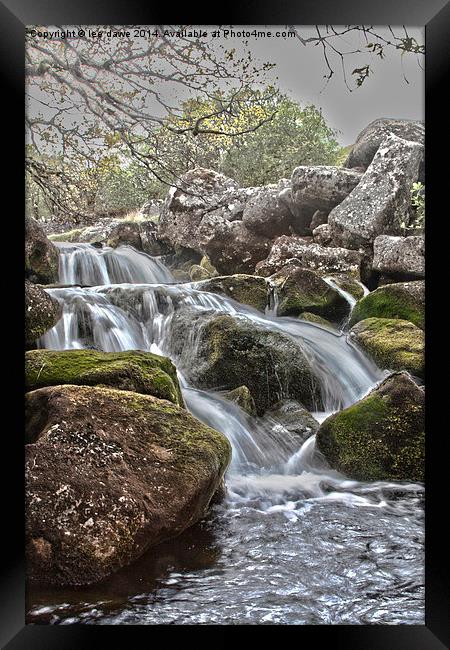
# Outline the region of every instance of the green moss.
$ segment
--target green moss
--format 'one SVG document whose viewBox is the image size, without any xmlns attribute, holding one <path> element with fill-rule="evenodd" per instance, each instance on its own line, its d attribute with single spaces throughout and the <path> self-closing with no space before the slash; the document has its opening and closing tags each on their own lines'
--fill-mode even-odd
<svg viewBox="0 0 450 650">
<path fill-rule="evenodd" d="M 199 264 L 202 268 L 208 271 L 209 275 L 212 276 L 217 275 L 217 271 L 215 267 L 212 264 L 208 256 L 204 256 L 201 260 Z"/>
<path fill-rule="evenodd" d="M 113 353 L 98 352 L 91 350 L 68 350 L 64 351 L 34 350 L 26 353 L 26 386 L 29 391 L 46 386 L 65 384 L 113 386 L 120 389 L 153 395 L 183 406 L 181 392 L 177 379 L 175 368 L 169 359 L 148 352 L 132 351 Z"/>
<path fill-rule="evenodd" d="M 351 275 L 340 273 L 336 274 L 333 274 L 330 276 L 333 280 L 340 288 L 348 293 L 352 296 L 357 300 L 363 299 L 364 295 L 364 290 L 360 283 L 354 278 Z"/>
<path fill-rule="evenodd" d="M 369 318 L 359 322 L 350 330 L 350 337 L 368 354 L 372 357 L 379 367 L 394 370 L 406 370 L 418 377 L 424 377 L 425 359 L 424 353 L 425 343 L 425 336 L 423 331 L 412 323 L 401 319 Z"/>
<path fill-rule="evenodd" d="M 189 273 L 190 279 L 195 282 L 207 279 L 209 279 L 211 275 L 206 269 L 199 265 L 192 265 L 190 268 Z"/>
<path fill-rule="evenodd" d="M 243 385 L 235 389 L 224 394 L 225 398 L 236 403 L 239 407 L 247 413 L 252 416 L 256 415 L 256 409 L 255 402 L 251 393 L 247 386 Z"/>
<path fill-rule="evenodd" d="M 371 317 L 400 319 L 409 321 L 424 330 L 424 305 L 422 300 L 408 290 L 405 286 L 411 283 L 399 283 L 380 287 L 363 298 L 356 304 L 353 310 L 350 321 L 350 326 L 360 321 Z"/>
<path fill-rule="evenodd" d="M 422 481 L 424 473 L 424 434 L 423 397 L 421 392 L 407 376 L 398 381 L 394 376 L 385 383 L 400 381 L 397 394 L 390 395 L 389 391 L 377 389 L 359 402 L 327 419 L 320 427 L 317 437 L 318 449 L 325 455 L 331 466 L 357 480 L 401 480 Z"/>
</svg>

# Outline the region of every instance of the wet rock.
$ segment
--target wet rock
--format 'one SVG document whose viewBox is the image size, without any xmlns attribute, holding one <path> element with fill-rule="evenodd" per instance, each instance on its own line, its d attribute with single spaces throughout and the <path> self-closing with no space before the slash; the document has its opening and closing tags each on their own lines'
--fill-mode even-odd
<svg viewBox="0 0 450 650">
<path fill-rule="evenodd" d="M 286 431 L 297 438 L 299 445 L 303 444 L 309 437 L 317 432 L 319 425 L 310 412 L 305 409 L 302 405 L 294 400 L 284 400 L 276 405 L 266 413 L 266 419 L 274 420 L 275 426 L 273 430 L 276 434 L 281 427 L 280 433 Z"/>
<path fill-rule="evenodd" d="M 397 119 L 381 118 L 372 122 L 358 135 L 357 139 L 350 152 L 348 158 L 344 164 L 346 168 L 363 167 L 365 170 L 370 165 L 379 147 L 386 137 L 392 133 L 405 140 L 414 142 L 424 145 L 425 129 L 423 122 L 417 121 Z M 420 163 L 419 180 L 424 181 L 424 156 L 422 155 Z"/>
<path fill-rule="evenodd" d="M 424 481 L 424 390 L 418 387 L 407 373 L 395 373 L 390 376 L 378 387 L 356 404 L 333 415 L 323 422 L 318 431 L 316 441 L 317 447 L 324 455 L 331 466 L 351 478 L 364 481 L 371 480 Z"/>
<path fill-rule="evenodd" d="M 425 320 L 425 282 L 420 280 L 411 282 L 399 283 L 395 283 L 383 286 L 370 293 L 359 301 L 353 309 L 350 321 L 350 326 L 364 319 L 373 317 L 382 318 L 395 318 L 409 321 L 424 330 Z"/>
<path fill-rule="evenodd" d="M 352 249 L 370 248 L 377 237 L 382 234 L 393 235 L 401 235 L 403 222 L 408 223 L 410 217 L 411 195 L 412 183 L 417 179 L 419 163 L 423 154 L 423 146 L 417 143 L 405 140 L 391 134 L 384 140 L 358 185 L 347 198 L 330 212 L 328 219 L 334 244 Z"/>
<path fill-rule="evenodd" d="M 26 352 L 25 371 L 27 391 L 47 386 L 69 384 L 77 385 L 104 386 L 150 395 L 170 401 L 180 406 L 184 405 L 175 367 L 169 359 L 152 353 L 137 350 L 111 353 L 91 350 L 70 350 L 58 351 L 41 349 Z"/>
<path fill-rule="evenodd" d="M 248 414 L 252 416 L 256 416 L 256 407 L 255 402 L 251 393 L 247 386 L 243 385 L 225 393 L 224 392 L 224 397 L 229 400 L 235 403 L 243 410 Z"/>
<path fill-rule="evenodd" d="M 56 324 L 62 315 L 62 307 L 60 303 L 49 295 L 43 288 L 28 281 L 25 281 L 25 340 L 27 348 L 34 347 L 38 339 Z"/>
<path fill-rule="evenodd" d="M 399 370 L 406 370 L 416 377 L 423 378 L 425 365 L 424 351 L 425 347 L 425 336 L 423 331 L 412 323 L 401 319 L 370 318 L 360 321 L 350 329 L 349 336 L 367 355 L 371 356 L 377 365 L 382 369 Z"/>
<path fill-rule="evenodd" d="M 58 251 L 54 244 L 48 239 L 39 223 L 31 217 L 27 217 L 25 221 L 25 270 L 26 278 L 32 282 L 46 284 L 50 284 L 58 281 L 58 274 L 59 256 Z"/>
<path fill-rule="evenodd" d="M 374 240 L 374 255 L 372 269 L 385 275 L 402 280 L 406 279 L 421 278 L 425 277 L 425 236 L 393 237 L 394 236 L 381 235 Z"/>
<path fill-rule="evenodd" d="M 350 307 L 346 299 L 314 272 L 294 265 L 290 263 L 269 278 L 270 283 L 277 288 L 278 303 L 277 316 L 295 316 L 305 312 L 310 312 L 334 321 L 338 321 L 348 314 Z"/>
<path fill-rule="evenodd" d="M 265 279 L 258 276 L 242 274 L 236 274 L 231 276 L 220 276 L 197 283 L 195 287 L 198 290 L 221 294 L 233 299 L 242 304 L 248 305 L 264 312 L 268 299 L 268 285 Z"/>
<path fill-rule="evenodd" d="M 329 277 L 339 288 L 348 293 L 357 300 L 359 300 L 364 297 L 364 289 L 360 282 L 359 282 L 353 277 L 347 274 L 341 273 L 331 274 Z"/>
<path fill-rule="evenodd" d="M 216 491 L 220 486 L 231 455 L 230 444 L 223 435 L 202 424 L 178 406 L 154 397 L 120 390 L 79 386 L 55 386 L 34 391 L 26 395 L 27 432 L 26 461 L 26 548 L 28 576 L 31 580 L 58 585 L 84 585 L 98 582 L 139 557 L 150 547 L 179 534 L 204 516 Z"/>
<path fill-rule="evenodd" d="M 266 277 L 276 272 L 292 260 L 299 266 L 313 270 L 321 274 L 326 274 L 338 272 L 346 272 L 359 279 L 364 256 L 361 252 L 340 248 L 324 247 L 297 236 L 281 236 L 274 241 L 268 257 L 256 265 L 256 274 Z"/>
<path fill-rule="evenodd" d="M 344 200 L 358 184 L 362 176 L 360 172 L 340 167 L 326 166 L 300 166 L 293 170 L 291 182 L 292 188 L 292 199 L 300 208 L 309 210 L 312 216 L 315 211 L 319 210 L 328 212 Z"/>
<path fill-rule="evenodd" d="M 299 401 L 313 411 L 321 401 L 319 383 L 300 348 L 290 337 L 279 332 L 273 332 L 246 319 L 236 318 L 229 315 L 217 315 L 212 312 L 202 312 L 186 308 L 175 312 L 173 317 L 170 343 L 172 352 L 183 375 L 196 387 L 220 390 L 231 390 L 242 385 L 243 378 L 254 399 L 258 416 L 281 399 L 289 397 Z M 186 339 L 191 330 L 190 344 L 186 346 Z"/>
<path fill-rule="evenodd" d="M 308 312 L 303 312 L 297 317 L 302 320 L 320 325 L 333 329 L 335 329 L 335 327 L 331 322 L 316 314 Z"/>
</svg>

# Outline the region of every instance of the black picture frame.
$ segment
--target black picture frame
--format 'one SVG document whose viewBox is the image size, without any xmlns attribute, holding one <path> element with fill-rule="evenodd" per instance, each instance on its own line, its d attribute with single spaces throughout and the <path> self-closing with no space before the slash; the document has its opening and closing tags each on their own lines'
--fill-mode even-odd
<svg viewBox="0 0 450 650">
<path fill-rule="evenodd" d="M 442 383 L 434 380 L 445 341 L 444 322 L 434 312 L 432 290 L 446 291 L 438 264 L 448 257 L 445 253 L 445 206 L 448 201 L 448 166 L 436 156 L 442 151 L 448 155 L 448 112 L 450 7 L 444 0 L 345 0 L 338 3 L 324 0 L 279 0 L 275 3 L 241 0 L 238 7 L 226 6 L 227 12 L 219 16 L 206 6 L 190 4 L 168 17 L 170 8 L 128 0 L 125 4 L 115 0 L 78 1 L 69 4 L 59 0 L 1 0 L 0 5 L 0 65 L 5 116 L 0 124 L 4 149 L 5 172 L 2 196 L 14 199 L 8 209 L 3 202 L 3 251 L 14 253 L 13 261 L 4 266 L 4 349 L 11 357 L 2 363 L 7 382 L 3 403 L 3 413 L 13 412 L 12 424 L 3 428 L 3 474 L 6 478 L 2 502 L 2 570 L 0 586 L 0 643 L 10 650 L 22 648 L 84 648 L 108 642 L 112 628 L 107 626 L 25 626 L 24 516 L 23 441 L 23 313 L 23 200 L 24 34 L 26 24 L 162 24 L 166 23 L 255 25 L 262 24 L 365 24 L 426 26 L 426 154 L 427 184 L 427 331 L 427 385 L 433 386 L 427 397 L 426 524 L 426 617 L 425 626 L 297 626 L 294 631 L 291 626 L 251 626 L 251 635 L 273 631 L 277 636 L 289 629 L 300 643 L 312 634 L 315 642 L 328 643 L 333 649 L 382 650 L 440 650 L 449 645 L 449 601 L 446 580 L 448 565 L 448 538 L 445 529 L 446 517 L 442 499 L 447 481 L 448 454 L 443 451 L 447 433 Z M 113 626 L 111 641 L 131 647 L 137 642 L 134 635 L 151 632 L 147 626 Z M 195 630 L 201 638 L 212 626 L 172 626 L 169 631 L 165 625 L 166 644 L 185 640 L 185 634 Z M 213 630 L 210 638 L 214 644 L 225 644 L 232 632 L 249 633 L 247 626 L 220 626 L 220 632 Z"/>
</svg>

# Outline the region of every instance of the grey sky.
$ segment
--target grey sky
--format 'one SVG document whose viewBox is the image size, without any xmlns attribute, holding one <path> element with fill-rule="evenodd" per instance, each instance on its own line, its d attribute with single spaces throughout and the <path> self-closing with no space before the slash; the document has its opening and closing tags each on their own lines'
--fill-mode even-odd
<svg viewBox="0 0 450 650">
<path fill-rule="evenodd" d="M 398 52 L 386 50 L 386 58 L 382 61 L 372 54 L 360 55 L 356 58 L 349 57 L 347 71 L 349 77 L 352 70 L 366 63 L 373 64 L 374 74 L 369 77 L 360 88 L 355 88 L 351 93 L 345 86 L 339 66 L 341 62 L 335 61 L 335 74 L 329 83 L 325 84 L 324 75 L 327 71 L 321 48 L 309 45 L 303 46 L 298 39 L 249 39 L 249 46 L 256 57 L 277 63 L 276 71 L 279 86 L 290 96 L 301 103 L 312 103 L 321 109 L 331 127 L 339 131 L 338 139 L 342 145 L 352 144 L 361 130 L 374 119 L 381 117 L 402 118 L 424 120 L 424 70 L 419 66 L 415 55 L 407 55 L 402 58 Z M 423 28 L 408 28 L 408 33 L 420 43 L 424 42 Z M 350 35 L 345 38 L 349 51 L 354 49 L 361 41 L 358 35 Z M 296 26 L 303 36 L 312 34 L 310 27 Z M 409 84 L 403 78 L 404 72 Z M 424 65 L 423 57 L 420 65 Z"/>
</svg>

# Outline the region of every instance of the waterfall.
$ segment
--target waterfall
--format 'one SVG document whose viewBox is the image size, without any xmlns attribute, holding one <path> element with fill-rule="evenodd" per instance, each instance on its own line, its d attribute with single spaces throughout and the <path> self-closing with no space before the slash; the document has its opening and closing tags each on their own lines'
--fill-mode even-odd
<svg viewBox="0 0 450 650">
<path fill-rule="evenodd" d="M 357 401 L 381 380 L 385 374 L 347 340 L 346 334 L 298 319 L 276 316 L 276 295 L 269 296 L 265 315 L 226 297 L 197 290 L 194 283 L 175 284 L 168 270 L 157 260 L 128 247 L 96 249 L 90 245 L 61 245 L 60 284 L 90 285 L 46 289 L 63 305 L 63 317 L 38 341 L 38 347 L 55 349 L 92 348 L 105 351 L 146 350 L 169 356 L 176 366 L 186 408 L 198 419 L 226 435 L 232 446 L 232 461 L 226 475 L 227 494 L 224 503 L 216 506 L 199 534 L 194 528 L 172 542 L 168 551 L 153 549 L 142 569 L 131 566 L 111 587 L 96 584 L 95 591 L 53 594 L 50 607 L 46 591 L 30 617 L 51 616 L 51 622 L 120 624 L 269 622 L 274 623 L 420 623 L 423 604 L 422 503 L 423 486 L 405 483 L 352 481 L 330 468 L 316 448 L 314 430 L 310 427 L 302 438 L 269 412 L 261 417 L 250 416 L 219 392 L 196 389 L 185 380 L 183 362 L 195 348 L 200 319 L 193 318 L 181 359 L 174 354 L 171 342 L 172 319 L 178 310 L 189 308 L 195 315 L 226 314 L 287 336 L 299 346 L 321 386 L 323 410 L 312 414 L 319 423 L 331 413 Z M 158 579 L 148 582 L 149 561 L 156 562 Z M 202 542 L 204 535 L 213 535 L 213 542 Z M 197 560 L 196 549 L 204 549 Z"/>
</svg>

